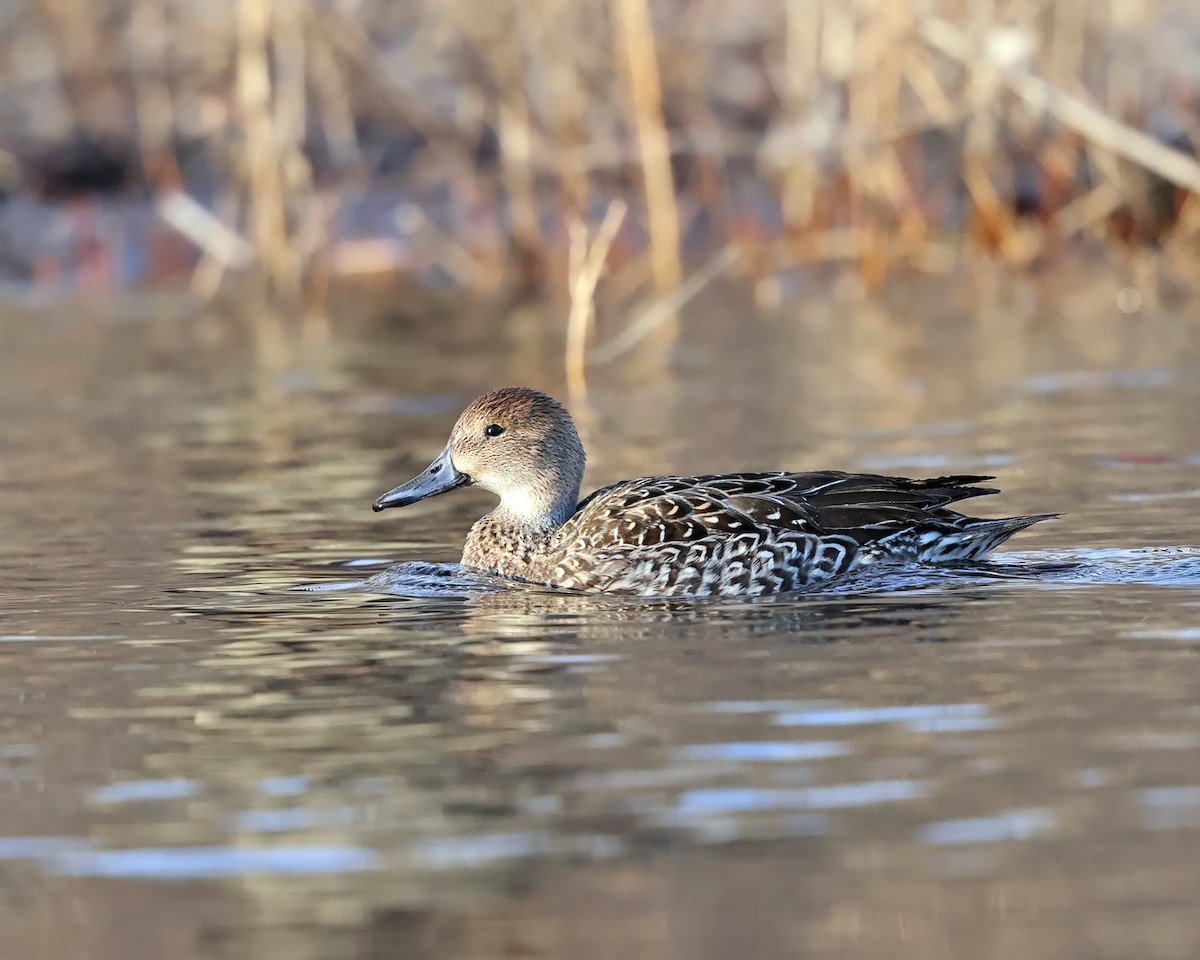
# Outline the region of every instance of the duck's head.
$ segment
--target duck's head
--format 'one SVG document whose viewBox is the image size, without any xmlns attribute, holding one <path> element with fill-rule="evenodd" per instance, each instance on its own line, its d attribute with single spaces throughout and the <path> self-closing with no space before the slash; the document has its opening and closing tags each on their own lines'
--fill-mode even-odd
<svg viewBox="0 0 1200 960">
<path fill-rule="evenodd" d="M 528 388 L 503 388 L 477 398 L 458 418 L 445 448 L 422 473 L 378 498 L 373 505 L 374 511 L 409 505 L 464 485 L 475 484 L 501 497 L 498 511 L 524 523 L 558 526 L 575 510 L 585 463 L 584 451 L 572 419 L 563 406 L 549 396 Z"/>
</svg>

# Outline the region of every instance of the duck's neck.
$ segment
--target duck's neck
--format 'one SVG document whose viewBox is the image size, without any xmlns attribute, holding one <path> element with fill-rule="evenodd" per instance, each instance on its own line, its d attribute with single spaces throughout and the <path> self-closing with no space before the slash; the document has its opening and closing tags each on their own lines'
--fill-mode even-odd
<svg viewBox="0 0 1200 960">
<path fill-rule="evenodd" d="M 510 527 L 534 530 L 555 529 L 563 524 L 574 512 L 578 497 L 578 487 L 563 493 L 555 500 L 539 492 L 521 488 L 507 491 L 502 495 L 500 503 L 490 516 Z"/>
<path fill-rule="evenodd" d="M 548 514 L 533 517 L 512 511 L 503 503 L 498 508 L 475 523 L 468 534 L 461 562 L 464 566 L 505 576 L 533 580 L 539 580 L 536 570 L 555 534 L 566 518 L 559 520 L 556 515 Z"/>
<path fill-rule="evenodd" d="M 462 558 L 462 564 L 471 568 L 529 580 L 541 581 L 539 569 L 558 530 L 575 512 L 578 499 L 582 458 L 571 458 L 571 464 L 581 464 L 566 474 L 560 470 L 550 471 L 538 477 L 538 482 L 490 489 L 500 496 L 500 503 L 493 511 L 474 524 L 469 533 Z"/>
</svg>

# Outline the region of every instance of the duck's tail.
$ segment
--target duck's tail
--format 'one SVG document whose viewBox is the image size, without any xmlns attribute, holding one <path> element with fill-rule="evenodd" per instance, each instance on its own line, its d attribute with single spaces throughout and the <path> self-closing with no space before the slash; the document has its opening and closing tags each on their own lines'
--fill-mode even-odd
<svg viewBox="0 0 1200 960">
<path fill-rule="evenodd" d="M 1042 514 L 998 519 L 959 518 L 956 522 L 920 531 L 916 536 L 913 545 L 917 559 L 923 562 L 939 563 L 980 560 L 1016 533 L 1038 522 L 1058 518 L 1060 514 Z"/>
</svg>

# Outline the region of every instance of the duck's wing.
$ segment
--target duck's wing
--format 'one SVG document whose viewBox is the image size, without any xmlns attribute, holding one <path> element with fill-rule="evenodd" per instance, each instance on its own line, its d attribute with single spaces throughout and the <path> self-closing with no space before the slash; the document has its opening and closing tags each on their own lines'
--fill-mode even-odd
<svg viewBox="0 0 1200 960">
<path fill-rule="evenodd" d="M 993 488 L 976 486 L 992 477 L 959 475 L 917 480 L 886 476 L 826 471 L 803 473 L 770 472 L 686 477 L 651 477 L 621 482 L 598 490 L 580 504 L 565 533 L 594 547 L 692 541 L 714 534 L 735 535 L 756 530 L 849 536 L 861 543 L 879 539 L 897 529 L 937 517 L 958 517 L 943 508 L 957 501 L 999 492 Z"/>
<path fill-rule="evenodd" d="M 767 473 L 641 478 L 608 486 L 586 499 L 560 531 L 551 558 L 551 582 L 583 589 L 636 593 L 764 593 L 793 589 L 847 572 L 863 557 L 890 555 L 933 560 L 978 558 L 1013 533 L 1043 517 L 982 520 L 965 517 L 945 508 L 956 501 L 997 492 L 977 484 L 992 478 L 962 475 L 918 480 L 827 471 L 811 473 Z"/>
<path fill-rule="evenodd" d="M 961 516 L 944 508 L 950 504 L 970 498 L 998 493 L 996 488 L 977 486 L 993 478 L 989 476 L 957 475 L 920 479 L 824 471 L 820 472 L 765 474 L 731 478 L 717 476 L 696 478 L 699 486 L 724 492 L 728 506 L 746 514 L 756 523 L 787 529 L 799 529 L 823 535 L 844 535 L 861 544 L 877 541 L 899 530 L 922 526 L 932 521 L 952 522 Z"/>
<path fill-rule="evenodd" d="M 651 477 L 627 481 L 604 488 L 586 499 L 559 532 L 550 559 L 549 582 L 579 589 L 662 595 L 732 593 L 745 595 L 794 589 L 816 579 L 826 579 L 846 570 L 858 548 L 854 541 L 838 534 L 822 535 L 799 504 L 771 494 L 795 487 L 780 474 L 748 474 L 735 477 Z"/>
</svg>

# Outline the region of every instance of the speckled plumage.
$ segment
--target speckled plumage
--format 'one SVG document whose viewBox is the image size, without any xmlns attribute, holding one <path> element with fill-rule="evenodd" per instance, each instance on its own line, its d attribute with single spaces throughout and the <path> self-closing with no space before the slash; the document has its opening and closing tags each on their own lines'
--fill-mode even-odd
<svg viewBox="0 0 1200 960">
<path fill-rule="evenodd" d="M 461 559 L 464 567 L 580 591 L 651 596 L 750 596 L 793 590 L 821 583 L 883 559 L 928 563 L 977 560 L 1020 530 L 1051 515 L 990 519 L 969 518 L 946 508 L 949 503 L 998 491 L 976 485 L 989 477 L 952 476 L 921 480 L 828 471 L 807 473 L 745 473 L 689 477 L 661 476 L 623 481 L 600 489 L 576 505 L 583 468 L 583 449 L 568 413 L 550 397 L 525 388 L 509 388 L 480 397 L 460 416 L 447 447 L 426 472 L 376 500 L 376 509 L 403 505 L 469 482 L 498 493 L 502 504 L 472 527 Z"/>
</svg>

